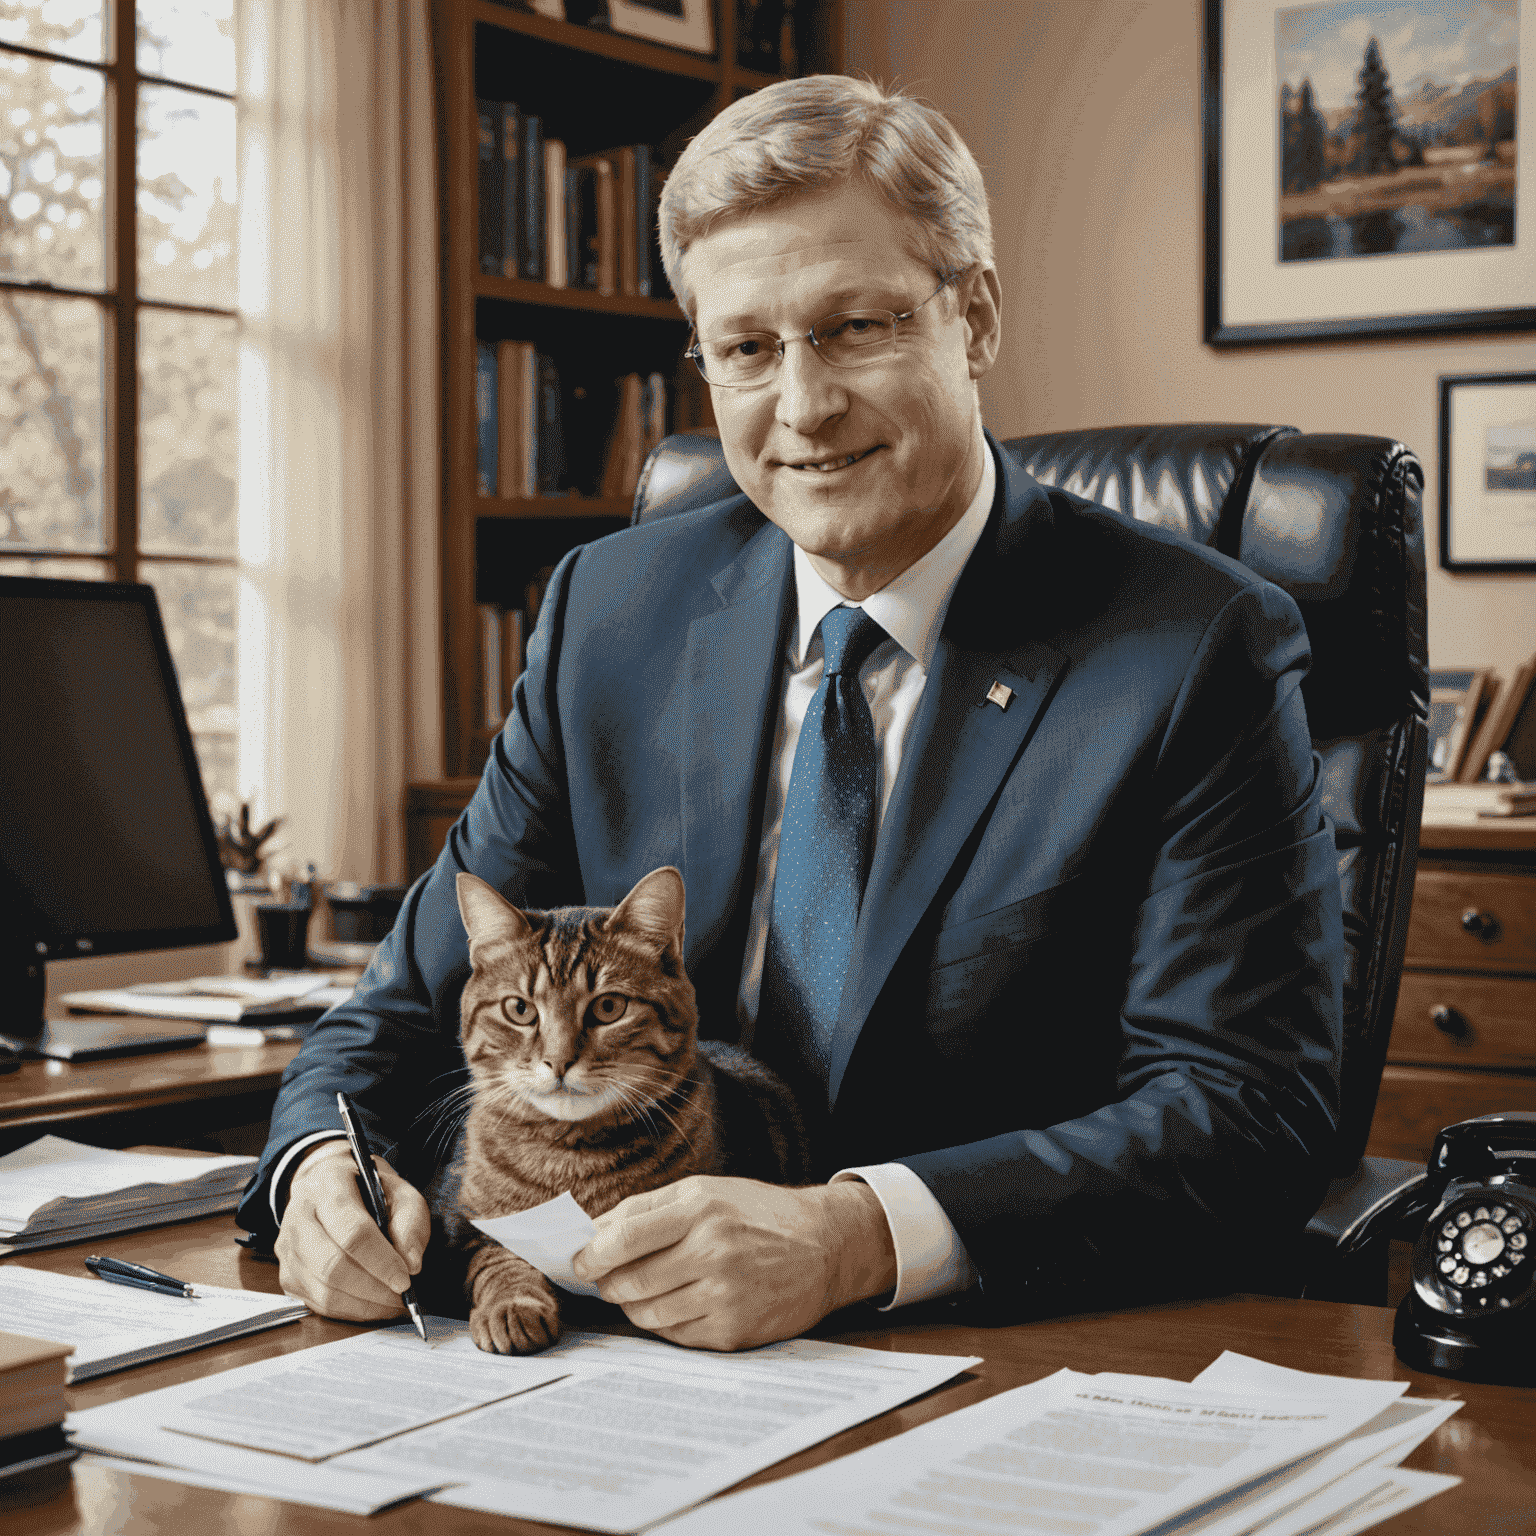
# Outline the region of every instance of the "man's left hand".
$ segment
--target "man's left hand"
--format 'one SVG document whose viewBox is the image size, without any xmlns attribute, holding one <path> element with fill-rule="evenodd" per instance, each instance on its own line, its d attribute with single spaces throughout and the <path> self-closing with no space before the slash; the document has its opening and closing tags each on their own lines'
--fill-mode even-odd
<svg viewBox="0 0 1536 1536">
<path fill-rule="evenodd" d="M 897 1278 L 895 1252 L 884 1211 L 873 1191 L 860 1181 L 791 1189 L 738 1178 L 693 1176 L 659 1190 L 629 1197 L 596 1220 L 597 1234 L 573 1261 L 577 1276 L 597 1283 L 602 1297 L 621 1306 L 630 1321 L 678 1345 L 732 1351 L 793 1337 L 838 1308 L 892 1290 Z"/>
</svg>

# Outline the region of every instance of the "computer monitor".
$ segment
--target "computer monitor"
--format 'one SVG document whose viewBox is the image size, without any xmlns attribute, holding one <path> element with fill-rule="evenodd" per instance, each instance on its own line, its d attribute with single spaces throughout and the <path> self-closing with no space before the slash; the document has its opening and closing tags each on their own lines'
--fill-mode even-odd
<svg viewBox="0 0 1536 1536">
<path fill-rule="evenodd" d="M 237 936 L 232 907 L 178 683 L 152 587 L 138 584 L 0 576 L 0 1036 L 35 1043 L 44 1031 L 45 963 L 49 960 L 226 942 Z"/>
</svg>

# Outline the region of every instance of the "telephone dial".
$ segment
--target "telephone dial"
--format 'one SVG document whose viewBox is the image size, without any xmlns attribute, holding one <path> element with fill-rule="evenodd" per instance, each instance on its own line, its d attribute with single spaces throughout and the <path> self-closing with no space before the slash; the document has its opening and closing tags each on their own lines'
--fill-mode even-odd
<svg viewBox="0 0 1536 1536">
<path fill-rule="evenodd" d="M 1519 1385 L 1536 1385 L 1536 1113 L 1511 1112 L 1484 1116 L 1451 1125 L 1437 1134 L 1428 1169 L 1371 1222 L 1377 1229 L 1423 1216 L 1425 1223 L 1414 1244 L 1411 1262 L 1412 1287 L 1397 1311 L 1393 1343 L 1399 1357 L 1412 1368 L 1454 1376 Z"/>
</svg>

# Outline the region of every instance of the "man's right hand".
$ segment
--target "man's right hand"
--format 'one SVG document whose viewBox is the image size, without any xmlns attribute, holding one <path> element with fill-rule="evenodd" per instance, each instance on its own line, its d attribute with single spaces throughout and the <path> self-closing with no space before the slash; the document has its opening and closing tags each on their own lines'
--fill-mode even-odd
<svg viewBox="0 0 1536 1536">
<path fill-rule="evenodd" d="M 425 1198 L 380 1158 L 374 1157 L 390 1213 L 389 1239 L 384 1237 L 370 1215 L 358 1187 L 356 1167 L 345 1139 L 319 1143 L 302 1156 L 290 1179 L 289 1194 L 275 1246 L 283 1290 L 323 1316 L 350 1321 L 372 1321 L 403 1312 L 400 1296 L 419 1270 L 430 1232 L 430 1217 Z"/>
</svg>

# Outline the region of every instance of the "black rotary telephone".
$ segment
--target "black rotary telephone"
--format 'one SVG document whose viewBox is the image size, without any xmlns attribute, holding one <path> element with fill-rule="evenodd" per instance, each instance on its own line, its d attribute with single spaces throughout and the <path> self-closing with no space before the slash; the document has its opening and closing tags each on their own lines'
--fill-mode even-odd
<svg viewBox="0 0 1536 1536">
<path fill-rule="evenodd" d="M 1397 1220 L 1423 1215 L 1426 1222 L 1414 1245 L 1411 1262 L 1412 1288 L 1398 1309 L 1394 1331 L 1396 1354 L 1410 1367 L 1448 1375 L 1518 1385 L 1536 1385 L 1536 1113 L 1510 1112 L 1483 1116 L 1448 1126 L 1437 1135 L 1427 1172 L 1395 1201 Z"/>
</svg>

